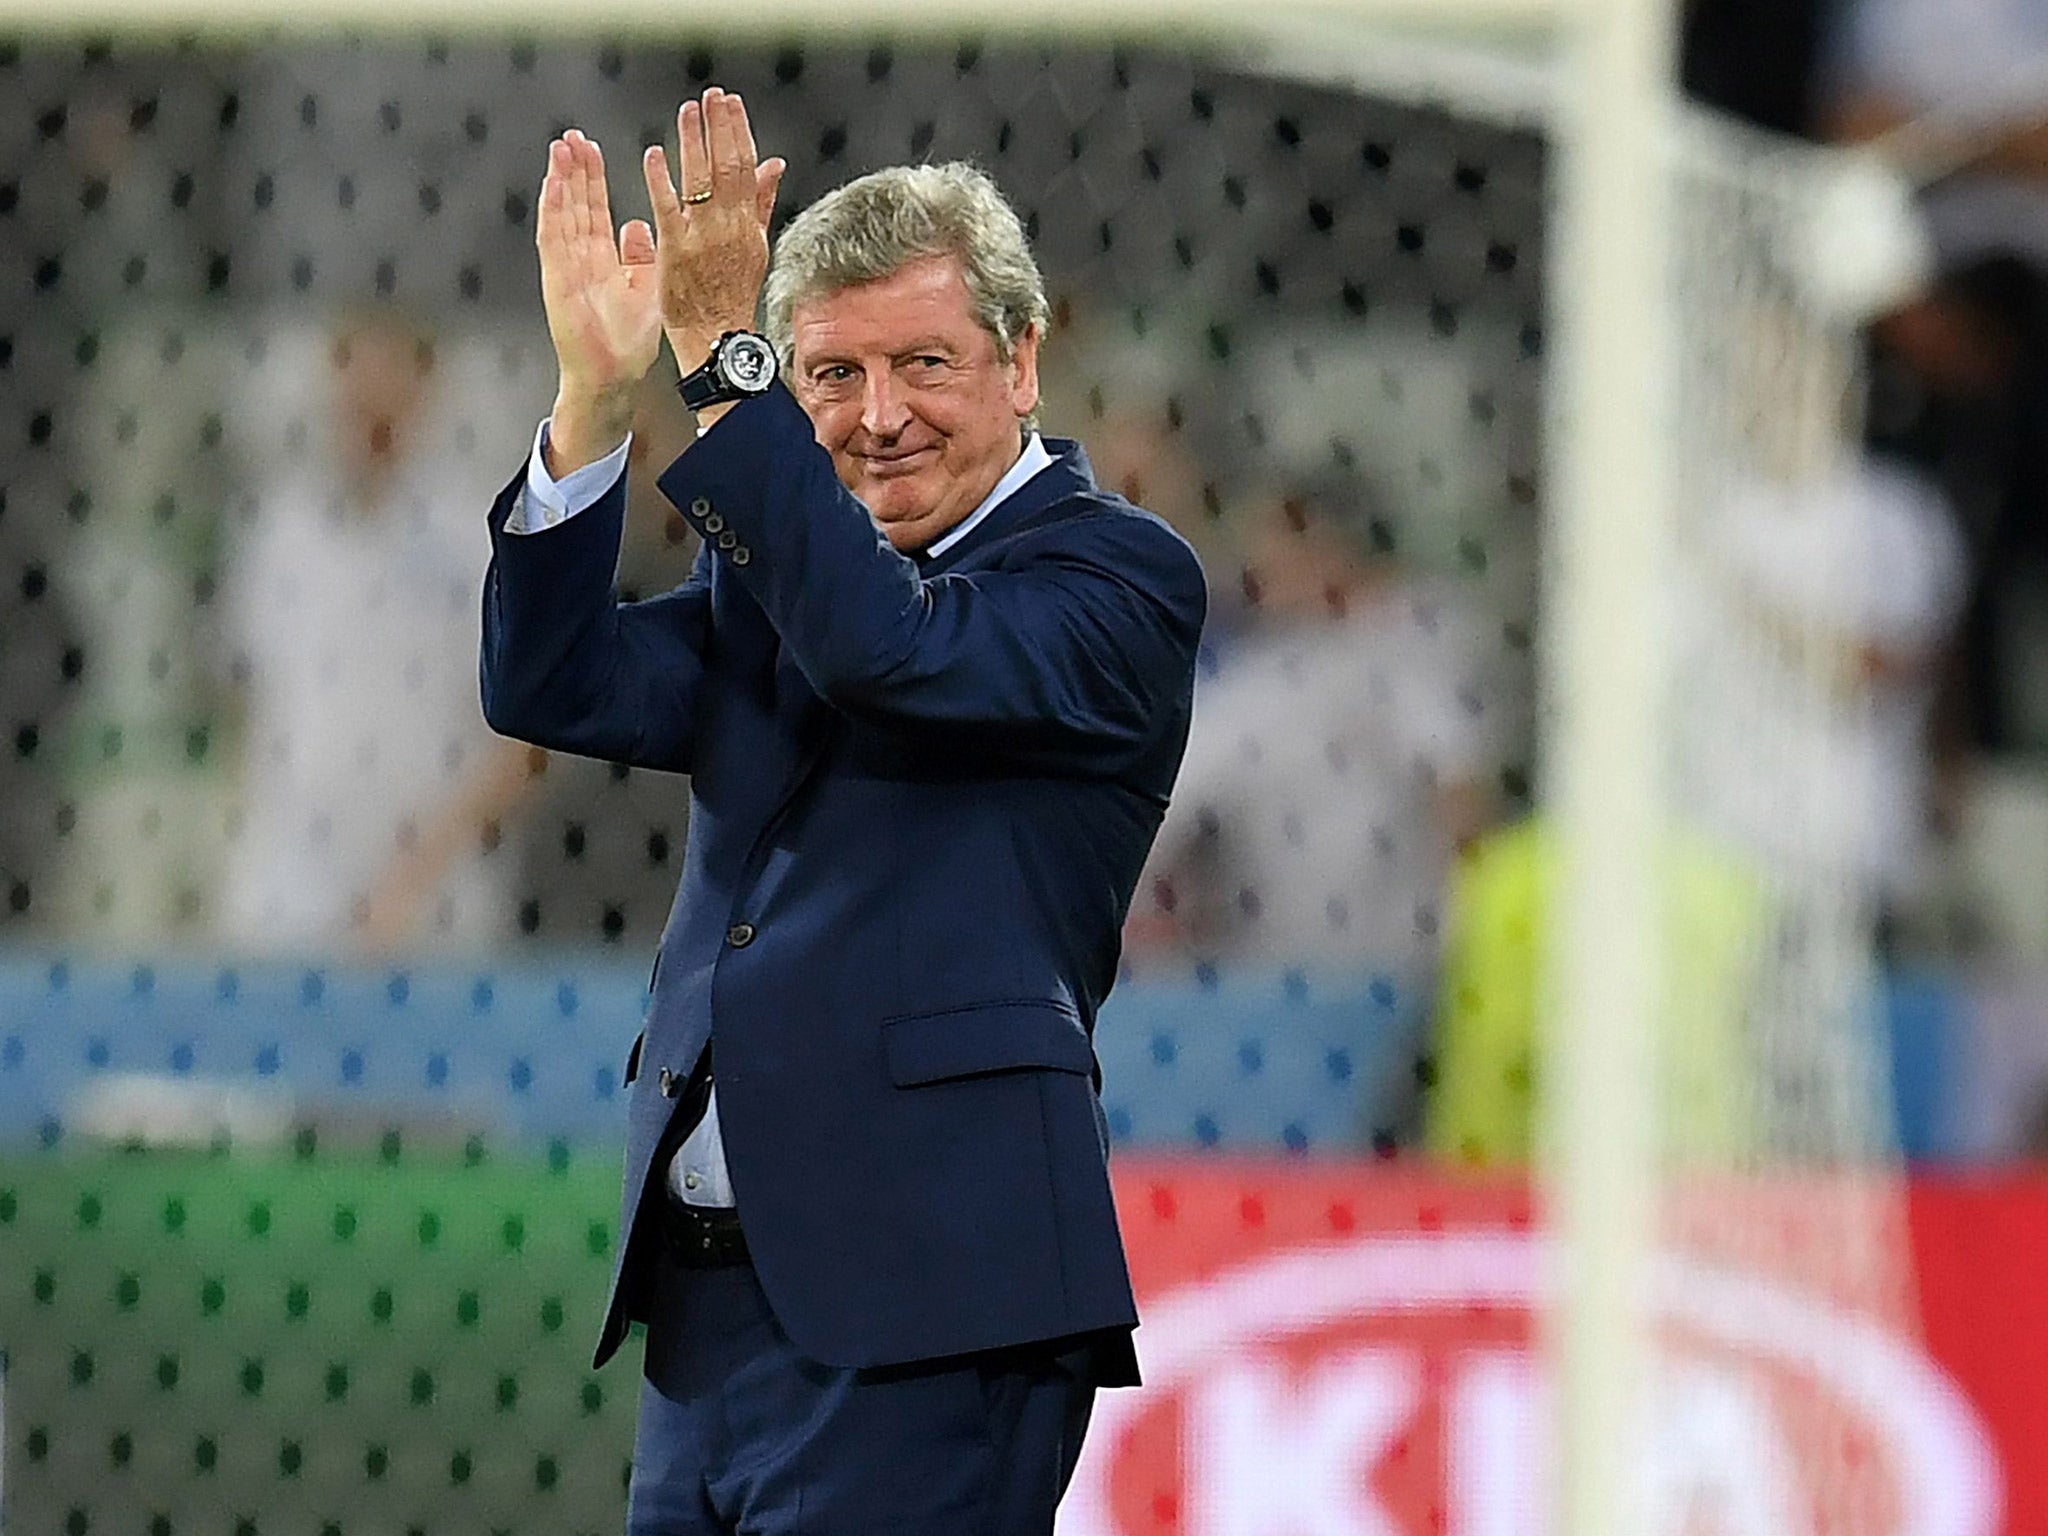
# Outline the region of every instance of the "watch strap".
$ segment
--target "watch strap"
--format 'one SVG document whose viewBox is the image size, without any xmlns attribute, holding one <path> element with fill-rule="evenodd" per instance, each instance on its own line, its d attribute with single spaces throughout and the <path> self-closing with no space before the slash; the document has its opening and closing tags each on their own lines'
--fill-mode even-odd
<svg viewBox="0 0 2048 1536">
<path fill-rule="evenodd" d="M 704 363 L 678 380 L 677 389 L 685 404 L 694 412 L 714 404 L 751 398 L 763 392 L 772 383 L 777 371 L 773 353 L 765 339 L 750 331 L 734 330 L 725 333 L 716 341 Z M 729 374 L 725 365 L 736 341 L 760 349 L 767 361 L 765 374 L 757 387 L 743 382 L 744 372 L 737 378 Z"/>
<path fill-rule="evenodd" d="M 679 379 L 677 389 L 685 405 L 694 412 L 723 400 L 735 398 L 722 387 L 716 367 L 716 349 L 714 355 L 696 369 Z"/>
</svg>

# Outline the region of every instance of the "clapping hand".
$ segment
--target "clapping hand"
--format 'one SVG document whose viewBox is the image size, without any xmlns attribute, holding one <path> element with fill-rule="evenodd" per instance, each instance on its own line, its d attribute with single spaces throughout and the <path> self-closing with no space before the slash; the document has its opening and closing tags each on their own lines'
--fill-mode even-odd
<svg viewBox="0 0 2048 1536">
<path fill-rule="evenodd" d="M 713 87 L 678 111 L 679 161 L 685 193 L 679 197 L 660 146 L 649 148 L 642 164 L 661 239 L 645 220 L 631 220 L 614 231 L 603 158 L 598 143 L 572 128 L 551 144 L 535 222 L 544 304 L 560 380 L 547 446 L 550 471 L 558 477 L 602 457 L 618 445 L 632 425 L 632 391 L 656 361 L 664 328 L 682 369 L 696 368 L 724 330 L 751 326 L 768 258 L 767 228 L 785 161 L 759 162 L 741 98 Z"/>
<path fill-rule="evenodd" d="M 685 101 L 678 111 L 680 196 L 661 146 L 648 148 L 642 164 L 657 232 L 661 318 L 679 367 L 686 372 L 704 363 L 712 345 L 728 330 L 752 328 L 769 257 L 768 228 L 785 163 L 780 157 L 760 162 L 742 98 L 713 86 L 697 101 Z"/>
<path fill-rule="evenodd" d="M 544 307 L 558 362 L 559 385 L 548 445 L 552 471 L 558 475 L 603 456 L 624 438 L 632 419 L 631 394 L 657 357 L 662 333 L 658 270 L 652 229 L 644 220 L 631 220 L 614 234 L 602 154 L 596 142 L 572 128 L 550 145 L 548 168 L 537 205 L 536 232 Z"/>
</svg>

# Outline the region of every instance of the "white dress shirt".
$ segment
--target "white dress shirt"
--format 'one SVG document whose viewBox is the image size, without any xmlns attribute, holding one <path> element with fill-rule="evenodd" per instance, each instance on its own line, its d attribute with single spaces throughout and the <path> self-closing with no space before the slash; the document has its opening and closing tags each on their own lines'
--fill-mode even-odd
<svg viewBox="0 0 2048 1536">
<path fill-rule="evenodd" d="M 543 419 L 536 431 L 524 488 L 509 511 L 503 528 L 510 534 L 534 534 L 556 526 L 592 506 L 611 490 L 625 471 L 632 436 L 605 457 L 572 472 L 557 482 L 547 469 L 544 456 L 551 421 Z M 671 1159 L 665 1182 L 672 1200 L 702 1208 L 731 1208 L 736 1204 L 724 1151 L 714 1085 L 703 1117 Z M 973 512 L 926 549 L 925 558 L 936 558 L 957 545 L 1001 503 L 1054 460 L 1036 431 L 1029 433 L 1020 456 Z"/>
<path fill-rule="evenodd" d="M 602 458 L 571 472 L 558 483 L 547 469 L 544 456 L 551 420 L 544 419 L 536 430 L 523 493 L 515 499 L 504 526 L 509 534 L 532 534 L 555 526 L 600 501 L 625 471 L 632 438 L 630 432 L 617 448 Z"/>
</svg>

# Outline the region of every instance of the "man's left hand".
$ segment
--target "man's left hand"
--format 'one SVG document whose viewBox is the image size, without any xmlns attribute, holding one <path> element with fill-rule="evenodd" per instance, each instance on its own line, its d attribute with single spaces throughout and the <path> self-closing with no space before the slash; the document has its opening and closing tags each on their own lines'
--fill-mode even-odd
<svg viewBox="0 0 2048 1536">
<path fill-rule="evenodd" d="M 785 162 L 779 157 L 760 162 L 743 102 L 739 96 L 711 86 L 699 100 L 685 102 L 678 112 L 680 196 L 661 146 L 649 147 L 642 163 L 655 219 L 663 324 L 680 368 L 687 372 L 699 366 L 725 331 L 754 327 L 758 298 L 769 260 L 768 227 Z"/>
</svg>

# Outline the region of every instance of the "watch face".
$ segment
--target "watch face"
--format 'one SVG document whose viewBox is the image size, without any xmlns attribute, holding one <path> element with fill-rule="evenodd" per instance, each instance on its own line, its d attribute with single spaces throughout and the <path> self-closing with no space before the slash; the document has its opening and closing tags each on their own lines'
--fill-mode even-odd
<svg viewBox="0 0 2048 1536">
<path fill-rule="evenodd" d="M 719 371 L 728 387 L 750 395 L 765 392 L 776 376 L 776 358 L 772 346 L 763 338 L 747 331 L 731 335 L 720 351 Z"/>
</svg>

